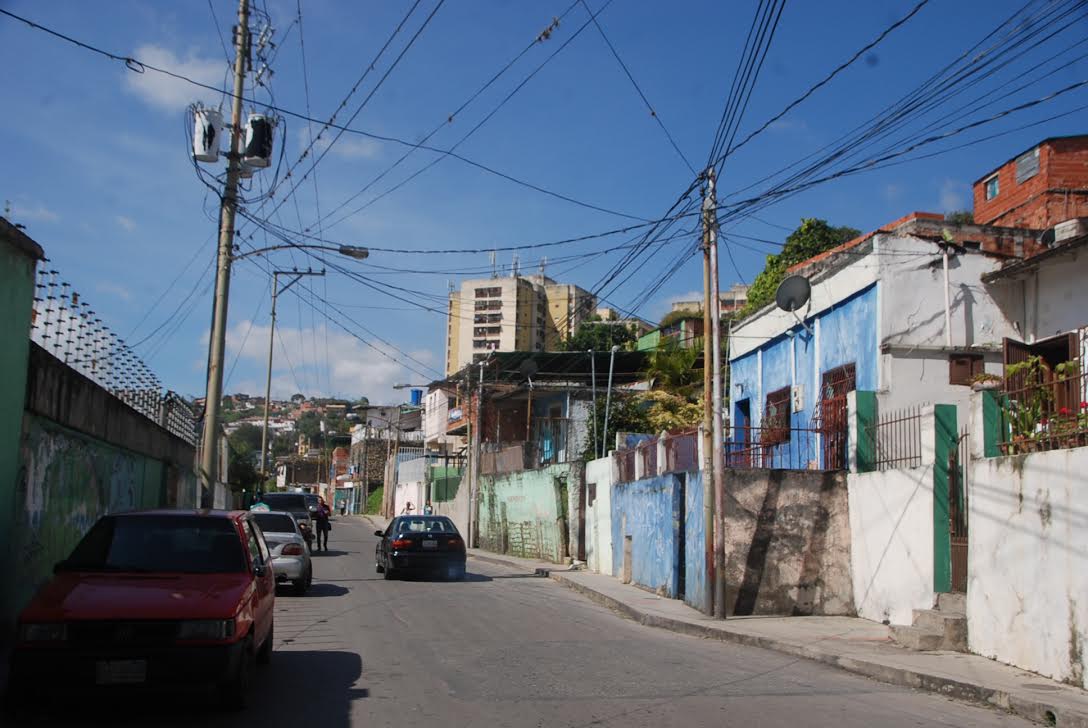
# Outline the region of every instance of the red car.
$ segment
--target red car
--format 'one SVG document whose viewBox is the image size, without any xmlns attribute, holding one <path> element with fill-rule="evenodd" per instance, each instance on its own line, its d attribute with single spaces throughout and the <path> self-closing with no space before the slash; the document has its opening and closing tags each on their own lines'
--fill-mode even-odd
<svg viewBox="0 0 1088 728">
<path fill-rule="evenodd" d="M 267 546 L 250 513 L 207 510 L 156 510 L 108 515 L 98 520 L 66 560 L 56 564 L 54 576 L 19 615 L 16 642 L 11 654 L 9 695 L 21 700 L 38 687 L 58 686 L 107 690 L 137 687 L 151 689 L 202 684 L 216 685 L 223 702 L 234 707 L 244 706 L 253 675 L 253 662 L 268 662 L 273 648 L 273 614 L 275 579 Z"/>
</svg>

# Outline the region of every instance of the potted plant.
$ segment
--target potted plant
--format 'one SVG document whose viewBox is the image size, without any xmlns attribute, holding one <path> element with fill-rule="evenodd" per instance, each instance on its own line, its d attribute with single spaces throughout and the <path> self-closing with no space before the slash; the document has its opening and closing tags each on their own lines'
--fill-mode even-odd
<svg viewBox="0 0 1088 728">
<path fill-rule="evenodd" d="M 1001 376 L 989 373 L 980 373 L 971 378 L 970 384 L 973 391 L 996 390 L 1000 389 L 1003 380 Z"/>
</svg>

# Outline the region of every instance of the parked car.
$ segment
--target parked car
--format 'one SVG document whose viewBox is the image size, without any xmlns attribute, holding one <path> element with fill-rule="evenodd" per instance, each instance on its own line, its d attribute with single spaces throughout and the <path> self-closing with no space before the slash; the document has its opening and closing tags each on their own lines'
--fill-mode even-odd
<svg viewBox="0 0 1088 728">
<path fill-rule="evenodd" d="M 465 578 L 466 554 L 465 543 L 452 521 L 445 516 L 417 516 L 408 515 L 395 517 L 385 531 L 375 531 L 381 540 L 376 547 L 376 570 L 388 580 L 402 574 L 423 574 L 440 576 L 450 579 L 459 580 Z"/>
<path fill-rule="evenodd" d="M 63 686 L 63 692 L 127 688 L 159 689 L 169 687 L 214 686 L 224 704 L 241 708 L 246 702 L 256 662 L 267 663 L 272 656 L 275 584 L 268 547 L 248 511 L 162 510 L 108 515 L 98 520 L 66 559 L 55 565 L 55 574 L 18 616 L 16 639 L 10 658 L 9 697 L 20 702 L 38 691 Z"/>
<path fill-rule="evenodd" d="M 265 493 L 260 500 L 273 511 L 281 511 L 290 513 L 297 521 L 302 535 L 308 547 L 312 549 L 312 545 L 314 538 L 314 526 L 311 512 L 308 506 L 307 495 L 302 493 L 277 492 L 273 493 Z"/>
<path fill-rule="evenodd" d="M 277 584 L 290 581 L 297 595 L 304 595 L 312 583 L 312 563 L 307 545 L 296 520 L 290 513 L 281 511 L 255 512 L 251 516 L 262 532 L 271 553 L 271 561 Z"/>
</svg>

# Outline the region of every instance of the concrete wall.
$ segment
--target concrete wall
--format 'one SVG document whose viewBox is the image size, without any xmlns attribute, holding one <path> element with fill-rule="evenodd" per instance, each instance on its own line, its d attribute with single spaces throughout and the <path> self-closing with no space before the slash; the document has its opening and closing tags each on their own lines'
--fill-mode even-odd
<svg viewBox="0 0 1088 728">
<path fill-rule="evenodd" d="M 616 483 L 613 487 L 611 509 L 613 575 L 666 596 L 676 598 L 680 592 L 681 562 L 680 526 L 682 490 L 682 481 L 674 475 L 663 475 L 625 483 Z"/>
<path fill-rule="evenodd" d="M 610 456 L 586 463 L 587 513 L 586 522 L 587 562 L 590 569 L 599 573 L 613 574 L 613 554 L 611 508 L 611 492 L 617 473 L 614 459 Z"/>
<path fill-rule="evenodd" d="M 436 494 L 440 496 L 445 495 L 445 499 L 438 497 L 431 498 L 435 514 L 449 516 L 462 534 L 467 537 L 469 532 L 470 496 L 466 469 L 450 467 L 436 466 L 431 469 L 432 484 L 431 489 L 433 495 L 437 489 L 433 481 L 447 473 L 457 481 L 457 486 L 447 485 L 445 494 Z M 452 498 L 447 497 L 452 493 Z"/>
<path fill-rule="evenodd" d="M 975 460 L 969 482 L 968 642 L 973 652 L 1088 689 L 1088 593 L 1088 495 L 1084 475 L 1088 470 L 1088 448 L 1082 448 Z"/>
<path fill-rule="evenodd" d="M 934 561 L 934 467 L 930 464 L 918 468 L 847 474 L 852 552 L 851 565 L 854 597 L 858 616 L 875 621 L 904 625 L 912 624 L 912 609 L 932 608 L 934 601 L 933 565 Z"/>
<path fill-rule="evenodd" d="M 479 547 L 497 553 L 507 553 L 515 556 L 561 562 L 565 557 L 569 534 L 567 522 L 571 484 L 584 476 L 584 471 L 575 464 L 560 464 L 537 470 L 525 471 L 498 476 L 480 476 L 479 481 Z"/>
<path fill-rule="evenodd" d="M 683 599 L 689 605 L 698 609 L 703 609 L 707 595 L 705 548 L 706 521 L 703 510 L 704 498 L 703 471 L 696 470 L 685 473 L 685 502 L 684 557 L 684 590 Z"/>
<path fill-rule="evenodd" d="M 726 564 L 726 614 L 842 615 L 855 613 L 850 568 L 850 518 L 845 474 L 833 472 L 774 470 L 728 470 L 724 477 L 728 496 L 722 520 L 725 534 Z"/>
</svg>

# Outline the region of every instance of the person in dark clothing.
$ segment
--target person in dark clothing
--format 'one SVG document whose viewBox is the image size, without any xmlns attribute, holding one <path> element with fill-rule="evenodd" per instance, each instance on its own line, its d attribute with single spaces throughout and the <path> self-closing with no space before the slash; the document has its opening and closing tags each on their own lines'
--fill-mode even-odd
<svg viewBox="0 0 1088 728">
<path fill-rule="evenodd" d="M 330 519 L 331 511 L 323 498 L 319 498 L 319 503 L 314 514 L 314 519 L 316 524 L 317 540 L 317 549 L 320 550 L 328 551 L 328 535 L 331 529 Z"/>
</svg>

